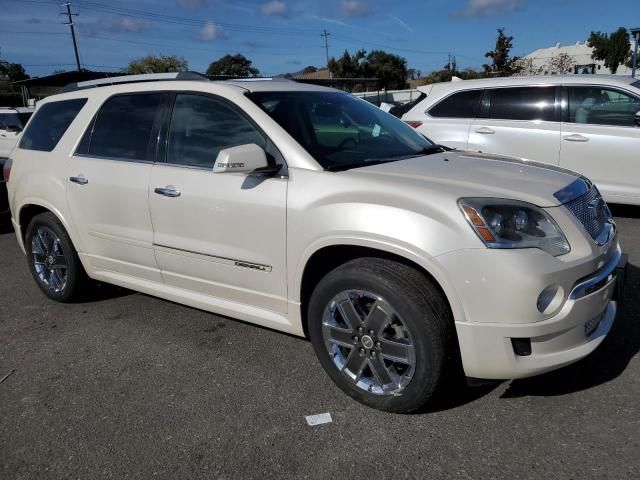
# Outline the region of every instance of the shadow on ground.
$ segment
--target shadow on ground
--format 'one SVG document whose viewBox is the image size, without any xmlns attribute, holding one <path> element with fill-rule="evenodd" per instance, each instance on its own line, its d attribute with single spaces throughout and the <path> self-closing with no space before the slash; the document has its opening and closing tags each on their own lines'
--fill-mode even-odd
<svg viewBox="0 0 640 480">
<path fill-rule="evenodd" d="M 567 394 L 587 389 L 611 381 L 623 373 L 630 361 L 640 350 L 640 277 L 640 268 L 630 264 L 617 317 L 610 333 L 597 350 L 580 362 L 550 373 L 526 379 L 513 381 L 501 398 L 510 398 L 524 396 L 553 396 Z"/>
</svg>

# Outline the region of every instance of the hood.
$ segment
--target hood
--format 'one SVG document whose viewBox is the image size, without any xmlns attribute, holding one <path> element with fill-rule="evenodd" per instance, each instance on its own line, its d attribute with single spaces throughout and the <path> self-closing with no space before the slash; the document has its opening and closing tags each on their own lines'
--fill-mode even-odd
<svg viewBox="0 0 640 480">
<path fill-rule="evenodd" d="M 564 198 L 558 193 L 580 178 L 578 174 L 554 166 L 503 156 L 461 151 L 450 151 L 431 155 L 354 169 L 349 171 L 368 176 L 378 176 L 387 181 L 393 180 L 413 186 L 419 184 L 433 191 L 445 191 L 458 197 L 488 197 L 513 199 L 528 202 L 541 207 L 553 207 L 561 204 L 557 197 Z"/>
</svg>

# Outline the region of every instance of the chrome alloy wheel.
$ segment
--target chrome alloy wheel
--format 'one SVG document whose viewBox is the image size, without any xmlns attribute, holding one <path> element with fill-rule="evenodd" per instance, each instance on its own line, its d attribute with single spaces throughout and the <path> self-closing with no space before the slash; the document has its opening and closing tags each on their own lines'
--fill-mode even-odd
<svg viewBox="0 0 640 480">
<path fill-rule="evenodd" d="M 415 369 L 415 348 L 408 329 L 394 308 L 385 300 L 379 296 L 370 292 L 358 290 L 350 290 L 339 293 L 329 303 L 323 315 L 322 332 L 325 346 L 336 367 L 359 388 L 377 395 L 396 395 L 409 384 Z"/>
<path fill-rule="evenodd" d="M 48 290 L 55 293 L 61 293 L 67 285 L 68 261 L 63 251 L 61 241 L 53 231 L 47 227 L 42 225 L 38 225 L 35 233 L 32 238 L 31 247 L 35 272 L 40 283 Z"/>
</svg>

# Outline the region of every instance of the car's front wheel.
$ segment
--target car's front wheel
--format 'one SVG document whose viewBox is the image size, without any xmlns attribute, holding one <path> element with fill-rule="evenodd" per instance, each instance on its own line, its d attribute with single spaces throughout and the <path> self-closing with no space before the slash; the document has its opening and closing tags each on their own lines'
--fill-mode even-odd
<svg viewBox="0 0 640 480">
<path fill-rule="evenodd" d="M 54 214 L 46 212 L 35 216 L 28 225 L 25 237 L 25 248 L 31 273 L 37 284 L 47 297 L 60 302 L 67 302 L 75 299 L 78 295 L 83 283 L 87 280 L 86 274 L 70 239 L 63 226 Z"/>
<path fill-rule="evenodd" d="M 321 364 L 337 385 L 351 397 L 374 408 L 394 412 L 407 412 L 420 408 L 432 397 L 443 377 L 447 357 L 452 347 L 452 323 L 450 311 L 442 294 L 423 274 L 412 267 L 384 259 L 363 258 L 348 262 L 329 273 L 318 284 L 311 297 L 308 313 L 310 338 Z"/>
</svg>

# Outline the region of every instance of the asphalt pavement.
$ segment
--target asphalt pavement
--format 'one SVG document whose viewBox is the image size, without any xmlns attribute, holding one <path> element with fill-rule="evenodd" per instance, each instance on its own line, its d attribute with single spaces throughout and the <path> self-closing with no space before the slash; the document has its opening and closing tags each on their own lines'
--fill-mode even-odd
<svg viewBox="0 0 640 480">
<path fill-rule="evenodd" d="M 64 305 L 47 300 L 35 286 L 12 232 L 0 232 L 0 378 L 14 371 L 0 383 L 0 479 L 61 478 L 157 478 L 168 479 L 193 478 L 424 478 L 639 479 L 640 469 L 640 209 L 616 207 L 620 236 L 631 263 L 621 309 L 611 334 L 593 354 L 575 365 L 535 378 L 470 389 L 455 385 L 431 408 L 418 414 L 396 415 L 368 409 L 345 396 L 323 372 L 308 341 L 133 292 L 109 287 L 100 288 L 84 303 Z M 310 427 L 304 416 L 329 412 L 333 423 Z"/>
</svg>

